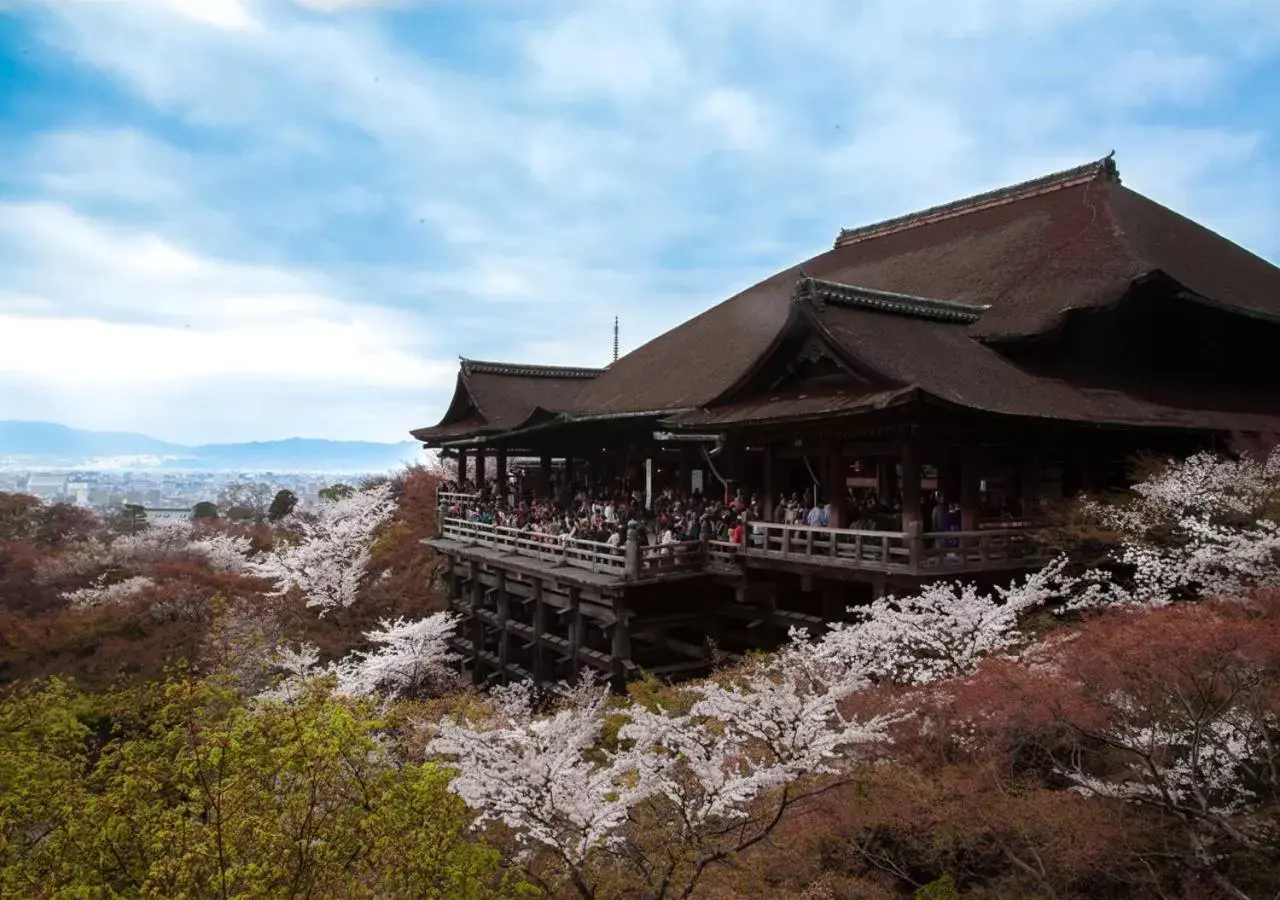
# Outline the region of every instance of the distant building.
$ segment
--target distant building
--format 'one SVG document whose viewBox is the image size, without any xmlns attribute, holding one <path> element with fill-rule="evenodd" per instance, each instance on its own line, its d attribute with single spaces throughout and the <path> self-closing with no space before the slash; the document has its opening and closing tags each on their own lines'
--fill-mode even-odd
<svg viewBox="0 0 1280 900">
<path fill-rule="evenodd" d="M 172 525 L 189 523 L 192 518 L 194 507 L 144 507 L 148 525 Z"/>
<path fill-rule="evenodd" d="M 65 495 L 67 486 L 67 479 L 65 475 L 49 474 L 31 474 L 28 479 L 25 489 L 27 493 L 42 499 L 52 499 L 59 498 Z"/>
</svg>

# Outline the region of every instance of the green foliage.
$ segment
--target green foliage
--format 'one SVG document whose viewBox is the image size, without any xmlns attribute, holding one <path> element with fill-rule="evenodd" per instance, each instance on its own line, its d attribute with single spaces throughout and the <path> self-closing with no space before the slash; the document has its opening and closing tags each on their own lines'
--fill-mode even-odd
<svg viewBox="0 0 1280 900">
<path fill-rule="evenodd" d="M 218 507 L 213 502 L 207 501 L 201 501 L 194 506 L 193 511 L 193 518 L 198 519 L 216 519 L 218 516 Z"/>
<path fill-rule="evenodd" d="M 288 489 L 283 489 L 277 492 L 270 505 L 267 516 L 270 521 L 275 522 L 280 520 L 292 513 L 298 502 L 298 496 Z"/>
<path fill-rule="evenodd" d="M 341 483 L 337 483 L 319 491 L 319 495 L 321 499 L 327 502 L 332 502 L 346 498 L 355 492 L 355 487 Z"/>
<path fill-rule="evenodd" d="M 913 896 L 913 900 L 958 900 L 960 894 L 953 878 L 948 874 L 943 874 L 942 876 L 916 890 Z"/>
<path fill-rule="evenodd" d="M 512 895 L 518 886 L 502 881 L 497 851 L 469 837 L 470 813 L 447 789 L 450 773 L 435 766 L 396 759 L 385 737 L 385 723 L 369 705 L 347 702 L 315 689 L 289 705 L 248 705 L 234 690 L 215 681 L 178 678 L 104 696 L 92 702 L 60 682 L 17 692 L 0 705 L 0 896 L 253 897 L 310 896 L 476 898 Z"/>
</svg>

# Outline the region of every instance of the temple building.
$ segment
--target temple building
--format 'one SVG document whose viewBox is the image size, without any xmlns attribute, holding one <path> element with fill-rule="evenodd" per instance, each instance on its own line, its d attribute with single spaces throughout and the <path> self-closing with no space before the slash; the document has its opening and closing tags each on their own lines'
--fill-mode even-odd
<svg viewBox="0 0 1280 900">
<path fill-rule="evenodd" d="M 1049 506 L 1082 491 L 1124 486 L 1127 461 L 1140 451 L 1182 454 L 1280 430 L 1280 268 L 1122 185 L 1113 157 L 876 224 L 840 231 L 832 249 L 732 296 L 600 370 L 462 360 L 454 397 L 439 424 L 411 432 L 423 445 L 457 461 L 460 477 L 513 504 L 531 495 L 568 501 L 575 491 L 634 490 L 646 509 L 664 488 L 735 498 L 760 510 L 739 541 L 701 539 L 654 546 L 632 537 L 622 547 L 523 531 L 444 512 L 437 548 L 450 562 L 451 601 L 469 623 L 457 644 L 478 679 L 571 677 L 585 664 L 621 680 L 641 669 L 672 675 L 705 669 L 717 654 L 775 645 L 792 625 L 820 628 L 859 600 L 940 578 L 1006 578 L 1044 560 L 1035 532 Z M 777 504 L 794 495 L 824 506 L 824 525 L 779 522 Z M 860 510 L 868 504 L 892 513 L 872 523 Z M 509 461 L 534 460 L 516 480 Z M 939 511 L 955 513 L 955 524 L 943 530 Z"/>
</svg>

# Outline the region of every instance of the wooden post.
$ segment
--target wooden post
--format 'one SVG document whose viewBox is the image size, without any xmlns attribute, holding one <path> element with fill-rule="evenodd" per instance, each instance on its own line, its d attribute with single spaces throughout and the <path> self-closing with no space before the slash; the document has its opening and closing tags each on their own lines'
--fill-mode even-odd
<svg viewBox="0 0 1280 900">
<path fill-rule="evenodd" d="M 846 477 L 847 468 L 843 455 L 843 450 L 839 443 L 833 441 L 829 446 L 827 458 L 827 467 L 825 491 L 830 508 L 828 526 L 834 528 L 844 527 L 847 518 L 846 509 L 847 488 Z"/>
<path fill-rule="evenodd" d="M 459 488 L 461 491 L 463 485 L 468 479 L 468 452 L 464 449 L 457 450 L 457 467 Z"/>
<path fill-rule="evenodd" d="M 918 447 L 914 441 L 908 440 L 902 444 L 902 509 L 903 531 L 910 531 L 908 523 L 913 522 L 918 524 L 921 520 L 921 472 Z"/>
<path fill-rule="evenodd" d="M 480 577 L 479 564 L 471 561 L 469 570 L 470 578 L 470 627 L 472 647 L 472 676 L 473 684 L 479 684 L 483 681 L 481 660 L 479 655 L 483 649 L 484 641 L 483 621 L 478 614 L 481 608 L 483 600 L 483 584 Z"/>
<path fill-rule="evenodd" d="M 1041 490 L 1041 461 L 1038 455 L 1032 454 L 1025 458 L 1021 464 L 1019 483 L 1023 518 L 1031 519 L 1036 516 Z"/>
<path fill-rule="evenodd" d="M 905 530 L 907 534 L 908 550 L 908 555 L 910 570 L 914 573 L 920 570 L 923 554 L 922 522 L 918 518 L 904 523 Z"/>
<path fill-rule="evenodd" d="M 497 616 L 499 627 L 499 640 L 498 653 L 500 672 L 500 681 L 505 683 L 507 679 L 509 658 L 510 633 L 508 629 L 508 621 L 510 616 L 509 597 L 506 582 L 506 576 L 504 571 L 499 570 L 497 574 Z"/>
<path fill-rule="evenodd" d="M 613 602 L 613 610 L 615 618 L 612 637 L 612 664 L 614 677 L 620 690 L 625 688 L 626 676 L 626 664 L 631 658 L 630 635 L 628 616 L 623 595 L 615 595 Z"/>
<path fill-rule="evenodd" d="M 477 448 L 475 452 L 475 482 L 477 489 L 483 492 L 485 484 L 486 472 L 486 462 L 485 453 L 482 448 Z"/>
<path fill-rule="evenodd" d="M 540 493 L 543 498 L 552 498 L 552 456 L 543 454 L 540 460 L 540 468 L 541 478 Z"/>
<path fill-rule="evenodd" d="M 495 475 L 497 492 L 500 502 L 505 502 L 507 497 L 508 478 L 507 467 L 507 456 L 505 448 L 499 448 L 496 453 L 495 462 Z"/>
<path fill-rule="evenodd" d="M 579 589 L 574 586 L 569 586 L 568 590 L 570 621 L 569 647 L 571 671 L 575 684 L 579 676 L 580 670 L 579 650 L 582 644 L 583 630 L 583 622 L 580 605 Z"/>
<path fill-rule="evenodd" d="M 571 456 L 566 456 L 564 460 L 564 477 L 566 486 L 570 494 L 571 500 L 575 487 L 575 459 Z"/>
<path fill-rule="evenodd" d="M 877 489 L 879 502 L 887 506 L 892 504 L 896 490 L 897 475 L 895 458 L 881 457 L 877 459 Z"/>
<path fill-rule="evenodd" d="M 547 609 L 543 598 L 542 581 L 535 578 L 532 582 L 532 588 L 534 604 L 534 658 L 533 669 L 535 683 L 539 685 L 543 684 L 550 680 L 550 669 L 547 649 L 544 640 L 547 630 Z"/>
<path fill-rule="evenodd" d="M 962 456 L 961 465 L 960 502 L 961 508 L 961 530 L 967 532 L 977 530 L 980 514 L 980 471 L 977 459 L 970 453 L 966 453 Z"/>
<path fill-rule="evenodd" d="M 641 565 L 641 559 L 639 541 L 639 524 L 634 521 L 628 523 L 625 551 L 626 579 L 635 580 L 640 577 Z"/>
<path fill-rule="evenodd" d="M 775 497 L 774 478 L 774 449 L 772 443 L 766 443 L 762 449 L 762 486 L 763 490 L 762 505 L 762 514 L 765 522 L 774 522 Z"/>
</svg>

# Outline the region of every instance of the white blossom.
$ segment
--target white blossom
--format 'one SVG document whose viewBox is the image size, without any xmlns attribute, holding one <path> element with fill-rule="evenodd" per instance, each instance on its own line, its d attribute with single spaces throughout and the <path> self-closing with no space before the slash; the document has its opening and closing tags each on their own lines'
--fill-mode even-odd
<svg viewBox="0 0 1280 900">
<path fill-rule="evenodd" d="M 1026 612 L 1079 588 L 1079 581 L 1065 574 L 1067 559 L 1061 556 L 1022 582 L 1006 588 L 996 587 L 993 593 L 980 593 L 975 585 L 941 581 L 927 585 L 917 594 L 901 598 L 887 595 L 866 606 L 849 608 L 860 621 L 836 624 L 812 649 L 816 656 L 841 663 L 850 669 L 901 683 L 922 683 L 969 672 L 982 658 L 1022 642 L 1019 620 Z"/>
<path fill-rule="evenodd" d="M 439 735 L 428 748 L 432 753 L 455 758 L 459 773 L 450 786 L 479 816 L 478 823 L 500 819 L 513 829 L 521 843 L 550 848 L 573 866 L 581 862 L 594 848 L 615 845 L 622 839 L 619 831 L 632 807 L 658 788 L 654 782 L 637 778 L 636 753 L 627 751 L 610 752 L 596 747 L 601 735 L 608 690 L 600 687 L 589 701 L 567 703 L 550 715 L 530 719 L 517 699 L 529 694 L 511 695 L 517 716 L 500 715 L 495 722 L 476 724 L 447 718 L 439 724 Z"/>
<path fill-rule="evenodd" d="M 379 485 L 321 505 L 315 515 L 310 517 L 290 516 L 285 525 L 298 529 L 299 537 L 296 542 L 285 543 L 260 559 L 250 562 L 248 571 L 276 582 L 275 595 L 282 595 L 296 588 L 304 595 L 308 606 L 318 608 L 321 615 L 333 608 L 348 607 L 354 602 L 370 561 L 372 540 L 376 530 L 393 515 L 396 508 L 389 486 Z"/>
<path fill-rule="evenodd" d="M 401 618 L 394 621 L 382 620 L 378 629 L 365 633 L 365 638 L 378 646 L 368 651 L 353 651 L 332 666 L 331 670 L 338 680 L 337 693 L 351 695 L 365 695 L 380 693 L 388 697 L 411 696 L 430 686 L 445 684 L 449 679 L 447 664 L 456 657 L 448 649 L 447 640 L 457 626 L 457 616 L 446 611 L 414 621 Z"/>
<path fill-rule="evenodd" d="M 192 531 L 191 526 L 181 523 L 168 523 L 150 527 L 131 535 L 123 535 L 114 539 L 109 546 L 110 560 L 113 564 L 124 566 L 135 566 L 139 564 L 162 562 L 183 559 L 188 555 Z"/>
<path fill-rule="evenodd" d="M 202 557 L 209 566 L 215 570 L 234 573 L 243 573 L 249 570 L 248 556 L 251 552 L 251 541 L 246 537 L 219 533 L 191 542 L 187 548 L 190 553 Z"/>
<path fill-rule="evenodd" d="M 119 603 L 136 596 L 155 585 L 155 581 L 145 576 L 136 576 L 109 584 L 105 581 L 108 576 L 104 575 L 99 578 L 90 586 L 73 591 L 63 593 L 62 597 L 76 607 L 85 608 Z"/>
</svg>

